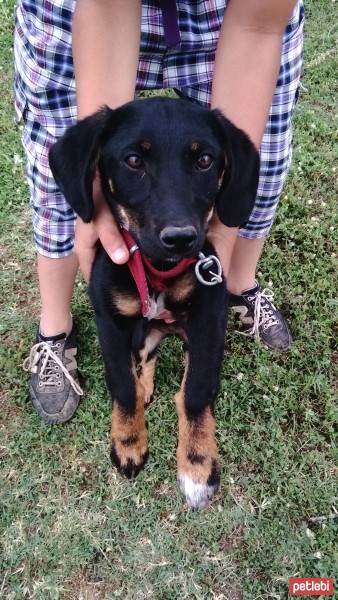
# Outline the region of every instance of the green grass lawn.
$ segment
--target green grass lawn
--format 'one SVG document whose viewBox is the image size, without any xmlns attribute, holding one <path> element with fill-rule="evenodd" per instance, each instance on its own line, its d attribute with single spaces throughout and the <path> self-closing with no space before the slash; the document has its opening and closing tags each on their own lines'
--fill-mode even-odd
<svg viewBox="0 0 338 600">
<path fill-rule="evenodd" d="M 15 128 L 11 97 L 13 0 L 0 0 L 1 109 L 0 113 L 1 299 L 1 394 L 0 398 L 1 505 L 0 597 L 8 599 L 66 600 L 129 599 L 286 599 L 289 576 L 333 576 L 338 574 L 338 518 L 312 519 L 337 514 L 337 383 L 334 371 L 337 355 L 333 325 L 337 304 L 337 220 L 336 216 L 337 194 L 337 66 L 336 61 L 337 13 L 334 1 L 310 0 L 306 1 L 307 12 L 304 87 L 295 117 L 293 165 L 274 228 L 259 268 L 263 285 L 274 288 L 278 304 L 288 317 L 296 341 L 288 355 L 270 354 L 252 341 L 236 335 L 230 322 L 217 411 L 217 436 L 222 466 L 222 487 L 210 509 L 196 513 L 186 508 L 176 490 L 175 457 L 177 423 L 173 399 L 180 382 L 181 358 L 179 341 L 171 340 L 162 347 L 158 368 L 156 399 L 147 412 L 151 456 L 146 468 L 133 484 L 123 480 L 109 464 L 110 410 L 92 312 L 80 280 L 76 289 L 73 310 L 80 329 L 80 362 L 87 392 L 74 419 L 63 427 L 48 427 L 38 418 L 28 399 L 27 378 L 21 367 L 33 340 L 39 312 L 34 258 L 19 131 Z"/>
</svg>

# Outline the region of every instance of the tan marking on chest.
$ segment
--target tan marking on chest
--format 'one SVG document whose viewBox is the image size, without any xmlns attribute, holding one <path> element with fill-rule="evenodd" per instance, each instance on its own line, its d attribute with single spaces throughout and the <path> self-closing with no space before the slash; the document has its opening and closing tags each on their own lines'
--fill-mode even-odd
<svg viewBox="0 0 338 600">
<path fill-rule="evenodd" d="M 114 294 L 113 292 L 112 297 L 113 304 L 118 311 L 121 316 L 130 317 L 138 315 L 141 313 L 141 303 L 139 298 L 133 295 L 123 294 Z"/>
<path fill-rule="evenodd" d="M 196 282 L 194 274 L 190 272 L 187 272 L 176 280 L 170 287 L 166 294 L 171 301 L 178 302 L 183 302 L 189 298 L 192 294 L 195 288 L 195 284 Z"/>
</svg>

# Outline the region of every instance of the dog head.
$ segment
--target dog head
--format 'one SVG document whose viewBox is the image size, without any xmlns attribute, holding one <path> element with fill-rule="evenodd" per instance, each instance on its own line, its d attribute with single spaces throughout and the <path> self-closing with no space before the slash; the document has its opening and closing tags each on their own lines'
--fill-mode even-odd
<svg viewBox="0 0 338 600">
<path fill-rule="evenodd" d="M 247 135 L 236 127 L 218 111 L 209 110 L 189 101 L 165 98 L 149 98 L 128 103 L 115 110 L 105 108 L 71 127 L 50 150 L 50 165 L 56 182 L 74 211 L 87 223 L 93 218 L 92 182 L 98 170 L 105 198 L 115 216 L 122 226 L 128 229 L 144 254 L 153 260 L 174 261 L 197 254 L 204 244 L 208 224 L 215 208 L 221 221 L 227 226 L 242 226 L 248 219 L 255 201 L 259 172 L 259 155 Z"/>
</svg>

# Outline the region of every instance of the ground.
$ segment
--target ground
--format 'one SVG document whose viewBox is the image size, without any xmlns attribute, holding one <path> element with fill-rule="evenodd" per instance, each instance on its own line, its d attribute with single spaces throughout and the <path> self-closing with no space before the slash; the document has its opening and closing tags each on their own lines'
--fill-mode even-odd
<svg viewBox="0 0 338 600">
<path fill-rule="evenodd" d="M 66 426 L 52 427 L 43 424 L 30 405 L 22 363 L 33 341 L 39 311 L 31 231 L 19 130 L 15 127 L 12 105 L 12 56 L 13 0 L 0 0 L 1 97 L 4 102 L 0 115 L 1 297 L 1 387 L 0 408 L 2 475 L 0 520 L 2 533 L 0 596 L 9 600 L 31 598 L 38 600 L 163 599 L 286 599 L 290 576 L 333 576 L 338 573 L 337 424 L 337 385 L 334 378 L 337 356 L 333 323 L 337 305 L 337 219 L 337 155 L 336 68 L 337 9 L 333 0 L 308 0 L 303 87 L 295 117 L 293 166 L 283 196 L 276 222 L 259 267 L 261 282 L 274 290 L 279 307 L 286 313 L 296 342 L 288 355 L 274 355 L 236 334 L 230 322 L 217 411 L 217 437 L 222 459 L 222 487 L 210 509 L 196 513 L 186 508 L 176 490 L 175 473 L 176 418 L 173 397 L 179 385 L 181 365 L 181 344 L 173 339 L 162 348 L 157 375 L 156 400 L 147 411 L 151 456 L 146 468 L 133 484 L 124 480 L 110 467 L 108 441 L 110 411 L 92 313 L 80 278 L 77 285 L 73 310 L 80 329 L 80 363 L 87 392 L 74 419 Z"/>
</svg>

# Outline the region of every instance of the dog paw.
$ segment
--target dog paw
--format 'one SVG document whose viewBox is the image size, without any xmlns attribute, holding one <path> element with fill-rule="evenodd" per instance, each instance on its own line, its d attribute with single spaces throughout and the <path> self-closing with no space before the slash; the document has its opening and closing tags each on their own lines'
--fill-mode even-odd
<svg viewBox="0 0 338 600">
<path fill-rule="evenodd" d="M 132 435 L 127 438 L 123 438 L 112 440 L 111 452 L 110 454 L 112 463 L 116 466 L 120 473 L 130 479 L 132 479 L 136 477 L 147 461 L 149 453 L 147 450 L 146 431 L 141 433 Z"/>
<path fill-rule="evenodd" d="M 189 473 L 180 471 L 178 474 L 178 486 L 186 501 L 189 506 L 194 509 L 200 509 L 206 507 L 215 495 L 219 487 L 220 481 L 220 472 L 218 464 L 216 460 L 213 460 L 211 468 L 208 477 L 204 478 L 199 475 L 201 474 L 195 474 L 193 469 L 189 469 Z"/>
</svg>

